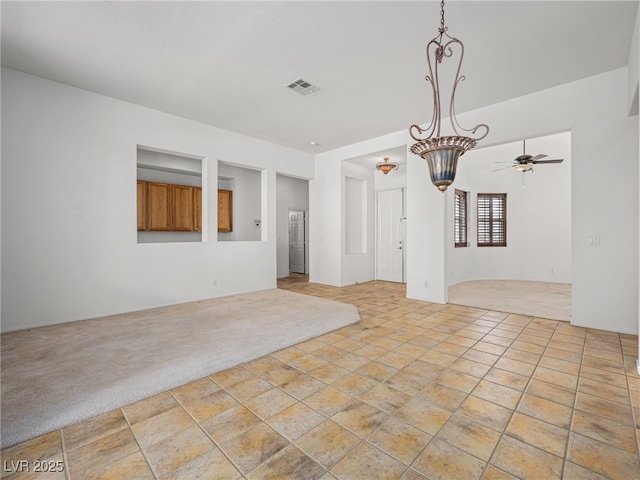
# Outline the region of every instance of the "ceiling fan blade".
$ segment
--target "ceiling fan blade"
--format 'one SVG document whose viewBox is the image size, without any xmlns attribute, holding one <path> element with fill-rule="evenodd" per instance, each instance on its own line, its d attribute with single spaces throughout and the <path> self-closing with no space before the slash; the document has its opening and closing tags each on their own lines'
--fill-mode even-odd
<svg viewBox="0 0 640 480">
<path fill-rule="evenodd" d="M 536 161 L 546 157 L 548 156 L 545 154 L 539 154 L 530 158 L 529 161 Z"/>
<path fill-rule="evenodd" d="M 495 162 L 493 163 L 506 163 L 513 164 L 513 161 L 497 161 Z"/>
<path fill-rule="evenodd" d="M 514 166 L 512 165 L 510 166 L 504 167 L 493 170 L 491 171 L 494 172 L 506 169 L 511 168 Z M 507 163 L 505 162 L 495 162 L 498 163 Z"/>
<path fill-rule="evenodd" d="M 549 160 L 542 160 L 532 161 L 532 163 L 536 164 L 555 163 L 562 163 L 563 161 L 563 159 L 551 159 Z"/>
</svg>

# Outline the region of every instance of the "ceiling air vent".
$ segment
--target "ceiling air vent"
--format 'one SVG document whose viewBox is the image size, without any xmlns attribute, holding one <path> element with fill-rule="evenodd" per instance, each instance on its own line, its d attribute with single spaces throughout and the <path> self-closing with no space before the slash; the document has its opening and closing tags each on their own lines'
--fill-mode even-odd
<svg viewBox="0 0 640 480">
<path fill-rule="evenodd" d="M 285 86 L 286 87 L 300 94 L 305 96 L 318 90 L 320 88 L 302 79 L 298 79 L 293 82 Z"/>
</svg>

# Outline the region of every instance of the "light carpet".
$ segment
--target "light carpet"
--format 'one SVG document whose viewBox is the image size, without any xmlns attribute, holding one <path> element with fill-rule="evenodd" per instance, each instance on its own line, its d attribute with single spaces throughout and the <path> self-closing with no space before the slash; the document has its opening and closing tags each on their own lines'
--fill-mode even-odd
<svg viewBox="0 0 640 480">
<path fill-rule="evenodd" d="M 355 306 L 287 291 L 275 289 L 106 317 L 1 334 L 2 449 L 9 446 L 126 405 L 359 321 L 360 317 Z"/>
<path fill-rule="evenodd" d="M 448 290 L 448 303 L 511 313 L 563 321 L 571 321 L 571 284 L 510 280 L 479 280 L 477 281 L 469 281 L 450 286 Z"/>
</svg>

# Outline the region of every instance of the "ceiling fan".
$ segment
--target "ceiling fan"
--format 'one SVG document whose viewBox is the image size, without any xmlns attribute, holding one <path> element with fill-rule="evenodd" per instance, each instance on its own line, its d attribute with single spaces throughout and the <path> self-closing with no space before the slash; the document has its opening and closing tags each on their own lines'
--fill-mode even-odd
<svg viewBox="0 0 640 480">
<path fill-rule="evenodd" d="M 523 154 L 517 157 L 511 162 L 495 162 L 498 163 L 512 163 L 512 165 L 493 170 L 493 172 L 509 168 L 514 168 L 524 173 L 529 171 L 533 171 L 533 165 L 543 164 L 562 163 L 564 159 L 557 159 L 541 160 L 548 156 L 545 154 L 539 154 L 534 156 L 526 153 L 526 141 L 523 139 Z"/>
</svg>

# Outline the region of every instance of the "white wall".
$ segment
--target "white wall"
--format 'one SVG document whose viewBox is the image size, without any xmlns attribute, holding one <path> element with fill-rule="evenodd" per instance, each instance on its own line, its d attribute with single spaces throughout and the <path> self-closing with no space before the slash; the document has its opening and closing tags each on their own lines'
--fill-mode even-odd
<svg viewBox="0 0 640 480">
<path fill-rule="evenodd" d="M 571 130 L 571 239 L 571 282 L 573 286 L 573 324 L 635 334 L 639 328 L 638 227 L 638 117 L 627 116 L 627 69 L 623 68 L 460 115 L 458 119 L 462 126 L 472 126 L 482 122 L 488 123 L 492 130 L 481 145 L 489 146 Z M 425 161 L 409 154 L 407 166 L 407 214 L 408 218 L 407 261 L 407 297 L 446 303 L 446 198 L 430 184 Z M 406 130 L 316 155 L 316 172 L 322 171 L 311 184 L 311 208 L 327 205 L 327 209 L 313 227 L 311 242 L 312 260 L 322 257 L 323 268 L 314 281 L 339 285 L 342 269 L 338 247 L 341 233 L 335 230 L 334 214 L 339 215 L 334 184 L 339 174 L 340 161 L 412 142 Z M 586 237 L 590 235 L 600 235 L 600 247 L 587 247 Z M 331 243 L 322 242 L 319 237 L 326 231 L 331 231 Z M 459 169 L 464 169 L 465 159 L 463 155 Z"/>
<path fill-rule="evenodd" d="M 550 158 L 563 158 L 563 164 L 540 165 L 524 174 L 525 186 L 522 186 L 522 174 L 511 166 L 511 161 L 522 153 L 522 141 L 501 145 L 475 149 L 461 157 L 454 187 L 447 190 L 447 273 L 449 285 L 468 280 L 487 279 L 507 279 L 567 283 L 571 283 L 571 136 L 569 132 L 527 140 L 527 154 L 547 153 Z M 507 247 L 477 247 L 477 225 L 476 202 L 478 193 L 507 193 Z M 453 235 L 453 212 L 455 187 L 468 192 L 468 247 L 455 249 Z"/>
<path fill-rule="evenodd" d="M 308 243 L 310 218 L 309 217 L 309 181 L 282 175 L 277 175 L 276 186 L 276 204 L 277 212 L 276 216 L 277 234 L 277 274 L 278 278 L 286 277 L 290 274 L 289 267 L 289 231 L 288 227 L 289 223 L 288 214 L 289 209 L 300 210 L 305 211 L 305 237 L 306 241 L 305 256 L 305 268 L 308 274 L 309 264 L 309 252 Z"/>
<path fill-rule="evenodd" d="M 262 180 L 260 171 L 253 169 L 244 168 L 222 162 L 218 162 L 218 188 L 232 190 L 233 232 L 218 232 L 218 241 L 259 241 L 261 237 L 261 227 L 254 227 L 254 220 L 261 220 L 261 205 L 262 199 L 261 184 Z"/>
<path fill-rule="evenodd" d="M 3 68 L 2 73 L 2 330 L 7 331 L 112 314 L 243 292 L 276 287 L 276 259 L 275 198 L 276 171 L 301 178 L 313 176 L 313 162 L 310 155 L 192 121 Z M 203 172 L 204 201 L 208 204 L 208 241 L 199 243 L 138 244 L 136 240 L 136 156 L 137 144 L 205 158 Z M 258 169 L 267 169 L 262 176 L 262 237 L 265 241 L 237 242 L 216 242 L 217 196 L 217 159 Z"/>
<path fill-rule="evenodd" d="M 348 162 L 342 162 L 342 175 L 341 179 L 342 189 L 341 195 L 342 201 L 341 243 L 342 259 L 341 286 L 375 280 L 375 205 L 374 174 L 375 170 L 357 166 Z M 355 198 L 350 198 L 348 186 L 349 182 L 359 186 L 352 193 Z"/>
</svg>

